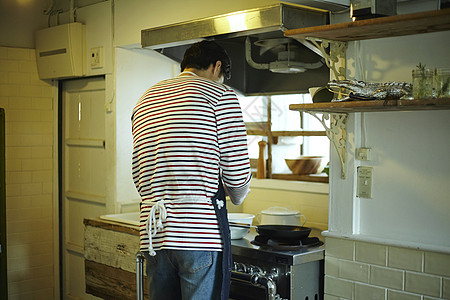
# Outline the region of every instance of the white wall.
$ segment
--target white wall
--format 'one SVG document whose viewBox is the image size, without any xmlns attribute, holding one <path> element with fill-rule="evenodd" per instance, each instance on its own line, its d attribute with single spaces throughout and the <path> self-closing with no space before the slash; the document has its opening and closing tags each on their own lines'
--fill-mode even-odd
<svg viewBox="0 0 450 300">
<path fill-rule="evenodd" d="M 414 245 L 415 243 L 450 250 L 450 238 L 448 238 L 450 204 L 449 200 L 450 188 L 450 161 L 447 157 L 450 146 L 449 130 L 450 126 L 450 110 L 439 111 L 393 112 L 375 112 L 349 115 L 347 150 L 348 165 L 347 180 L 340 179 L 340 168 L 336 152 L 332 151 L 332 159 L 330 187 L 330 232 L 344 236 L 358 235 L 363 238 L 378 237 L 394 243 Z M 349 43 L 349 48 L 347 52 L 348 77 L 375 82 L 404 81 L 411 82 L 411 72 L 420 62 L 430 68 L 441 67 L 450 67 L 448 52 L 450 45 L 450 31 L 437 33 L 388 38 Z M 356 198 L 356 169 L 361 165 L 373 167 L 373 188 L 372 199 Z M 364 146 L 369 147 L 373 149 L 373 160 L 366 162 L 354 159 L 355 148 Z"/>
<path fill-rule="evenodd" d="M 118 202 L 124 205 L 129 202 L 140 198 L 132 181 L 131 170 L 132 139 L 131 130 L 131 117 L 132 111 L 138 100 L 147 89 L 161 80 L 169 78 L 174 76 L 174 62 L 155 51 L 138 48 L 116 48 L 116 155 L 116 172 L 117 176 L 116 183 L 116 197 Z"/>
</svg>

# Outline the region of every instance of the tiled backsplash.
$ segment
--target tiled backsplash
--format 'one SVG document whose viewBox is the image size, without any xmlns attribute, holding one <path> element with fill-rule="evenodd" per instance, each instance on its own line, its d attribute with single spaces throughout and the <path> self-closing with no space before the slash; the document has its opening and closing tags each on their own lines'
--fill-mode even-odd
<svg viewBox="0 0 450 300">
<path fill-rule="evenodd" d="M 53 176 L 54 122 L 53 89 L 51 83 L 39 80 L 38 75 L 34 49 L 27 49 L 0 47 L 0 107 L 5 108 L 6 130 L 6 196 L 8 287 L 9 299 L 53 299 L 55 288 L 54 284 L 55 274 L 55 252 L 53 224 L 54 224 L 53 189 L 54 180 Z"/>
<path fill-rule="evenodd" d="M 327 237 L 325 244 L 326 248 L 325 267 L 325 300 L 349 299 L 414 300 L 450 299 L 450 254 L 446 254 L 363 242 L 345 239 Z"/>
</svg>

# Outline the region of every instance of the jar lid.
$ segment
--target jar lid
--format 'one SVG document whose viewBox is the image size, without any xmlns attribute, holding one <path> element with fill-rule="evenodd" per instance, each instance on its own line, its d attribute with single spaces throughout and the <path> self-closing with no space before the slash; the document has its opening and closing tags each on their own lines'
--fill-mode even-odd
<svg viewBox="0 0 450 300">
<path fill-rule="evenodd" d="M 290 215 L 295 215 L 299 214 L 299 212 L 289 208 L 285 207 L 271 207 L 267 209 L 260 212 L 263 214 L 278 215 L 285 215 L 283 216 Z"/>
</svg>

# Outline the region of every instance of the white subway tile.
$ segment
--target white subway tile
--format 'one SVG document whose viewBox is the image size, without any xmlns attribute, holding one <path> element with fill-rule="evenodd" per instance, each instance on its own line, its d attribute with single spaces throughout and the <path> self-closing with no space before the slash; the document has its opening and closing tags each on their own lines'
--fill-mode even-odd
<svg viewBox="0 0 450 300">
<path fill-rule="evenodd" d="M 32 56 L 32 51 L 31 53 L 30 49 L 20 48 L 8 48 L 7 51 L 7 59 L 10 60 L 22 60 L 29 61 L 32 59 L 34 59 L 34 56 Z"/>
<path fill-rule="evenodd" d="M 30 172 L 15 171 L 13 172 L 7 172 L 6 181 L 7 184 L 30 183 L 32 182 L 32 173 Z"/>
<path fill-rule="evenodd" d="M 325 274 L 329 276 L 338 277 L 339 275 L 339 259 L 333 257 L 327 256 L 325 256 Z"/>
<path fill-rule="evenodd" d="M 450 278 L 443 278 L 443 298 L 446 299 L 450 299 Z"/>
<path fill-rule="evenodd" d="M 431 274 L 440 275 L 448 277 L 450 277 L 450 254 L 437 253 L 431 252 L 426 252 L 425 255 L 425 272 Z"/>
<path fill-rule="evenodd" d="M 31 154 L 31 158 L 52 158 L 53 156 L 53 148 L 50 146 L 39 146 L 31 148 L 33 149 L 33 150 Z"/>
<path fill-rule="evenodd" d="M 423 251 L 394 247 L 389 247 L 388 252 L 388 266 L 395 268 L 416 271 L 422 271 L 423 265 Z"/>
<path fill-rule="evenodd" d="M 369 285 L 357 283 L 355 283 L 355 299 L 374 300 L 385 300 L 386 298 L 386 289 Z"/>
<path fill-rule="evenodd" d="M 6 152 L 6 158 L 7 160 L 22 159 L 27 158 L 31 158 L 32 154 L 32 148 L 28 147 L 7 147 Z"/>
<path fill-rule="evenodd" d="M 40 86 L 22 85 L 20 89 L 20 96 L 27 97 L 41 97 L 43 96 L 42 87 Z"/>
<path fill-rule="evenodd" d="M 354 252 L 354 241 L 343 239 L 331 238 L 327 237 L 326 239 L 325 246 L 325 255 L 349 260 L 353 260 Z"/>
<path fill-rule="evenodd" d="M 31 78 L 30 73 L 16 72 L 9 72 L 8 75 L 8 83 L 13 84 L 23 84 L 30 85 L 31 81 Z"/>
<path fill-rule="evenodd" d="M 421 273 L 406 272 L 405 279 L 405 290 L 409 292 L 426 295 L 438 297 L 440 296 L 440 277 L 436 276 L 429 275 Z"/>
<path fill-rule="evenodd" d="M 9 103 L 10 109 L 31 109 L 32 107 L 32 105 L 31 98 L 27 97 L 21 97 L 18 95 L 13 95 L 16 97 L 11 97 Z"/>
<path fill-rule="evenodd" d="M 350 261 L 343 260 L 339 260 L 339 277 L 342 278 L 352 280 L 354 281 L 365 282 L 367 283 L 369 280 L 369 265 Z"/>
<path fill-rule="evenodd" d="M 3 59 L 7 59 L 7 49 L 9 48 L 5 47 L 0 47 L 0 60 Z"/>
<path fill-rule="evenodd" d="M 356 242 L 355 247 L 355 257 L 356 261 L 385 266 L 386 264 L 387 247 L 386 246 L 369 243 L 360 242 Z"/>
<path fill-rule="evenodd" d="M 21 91 L 20 90 L 19 86 L 6 84 L 0 84 L 0 96 L 6 97 L 10 97 L 19 96 Z"/>
<path fill-rule="evenodd" d="M 37 73 L 37 65 L 35 61 L 19 61 L 18 68 L 19 71 L 22 72 L 33 73 Z"/>
<path fill-rule="evenodd" d="M 327 276 L 325 276 L 325 293 L 331 295 L 339 297 L 343 297 L 348 299 L 352 299 L 354 284 L 353 282 L 333 277 Z"/>
<path fill-rule="evenodd" d="M 388 295 L 387 300 L 421 300 L 422 298 L 420 295 L 403 292 L 400 291 L 388 290 Z"/>
<path fill-rule="evenodd" d="M 0 107 L 5 108 L 7 112 L 8 111 L 9 105 L 9 97 L 5 96 L 0 96 Z"/>
<path fill-rule="evenodd" d="M 19 71 L 19 62 L 17 61 L 2 60 L 4 59 L 0 60 L 0 70 L 1 70 L 5 72 L 15 72 Z"/>
<path fill-rule="evenodd" d="M 370 271 L 370 283 L 373 284 L 384 287 L 399 289 L 401 290 L 403 287 L 403 275 L 404 277 L 403 271 L 382 267 L 375 266 L 371 266 Z"/>
<path fill-rule="evenodd" d="M 324 300 L 347 300 L 347 299 L 340 297 L 335 296 L 326 294 L 324 294 Z"/>
<path fill-rule="evenodd" d="M 32 107 L 33 109 L 46 110 L 53 110 L 53 99 L 50 97 L 33 97 L 32 100 Z"/>
<path fill-rule="evenodd" d="M 28 183 L 26 184 L 21 184 L 21 195 L 26 195 L 24 196 L 30 195 L 34 195 L 41 194 L 42 192 L 42 184 L 40 183 Z"/>
<path fill-rule="evenodd" d="M 0 84 L 8 84 L 9 82 L 8 76 L 8 72 L 0 71 Z"/>
</svg>

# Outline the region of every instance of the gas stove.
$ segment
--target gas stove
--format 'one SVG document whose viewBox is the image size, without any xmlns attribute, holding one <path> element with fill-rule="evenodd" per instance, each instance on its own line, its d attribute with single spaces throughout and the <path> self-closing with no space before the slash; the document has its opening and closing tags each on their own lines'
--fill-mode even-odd
<svg viewBox="0 0 450 300">
<path fill-rule="evenodd" d="M 296 299 L 323 299 L 323 286 L 324 244 L 316 237 L 309 238 L 303 242 L 289 243 L 282 241 L 269 241 L 265 238 L 257 235 L 253 229 L 242 239 L 232 241 L 233 266 L 230 299 L 268 299 L 273 300 Z"/>
</svg>

